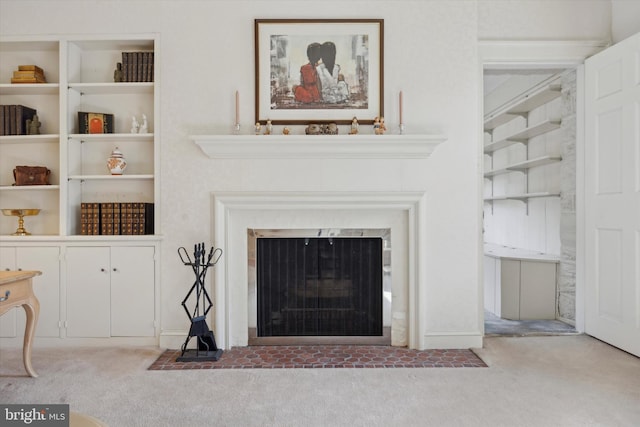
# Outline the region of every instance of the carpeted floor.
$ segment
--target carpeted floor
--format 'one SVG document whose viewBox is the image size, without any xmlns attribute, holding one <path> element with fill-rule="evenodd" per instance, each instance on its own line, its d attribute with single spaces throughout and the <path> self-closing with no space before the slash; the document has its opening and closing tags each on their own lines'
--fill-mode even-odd
<svg viewBox="0 0 640 427">
<path fill-rule="evenodd" d="M 485 363 L 471 350 L 412 350 L 404 348 L 384 346 L 332 345 L 313 345 L 309 346 L 259 346 L 237 347 L 224 351 L 219 361 L 176 362 L 176 360 L 181 354 L 181 350 L 165 350 L 148 370 L 223 369 L 240 369 L 259 368 L 263 369 L 286 368 L 418 368 L 441 367 L 486 367 Z"/>
</svg>

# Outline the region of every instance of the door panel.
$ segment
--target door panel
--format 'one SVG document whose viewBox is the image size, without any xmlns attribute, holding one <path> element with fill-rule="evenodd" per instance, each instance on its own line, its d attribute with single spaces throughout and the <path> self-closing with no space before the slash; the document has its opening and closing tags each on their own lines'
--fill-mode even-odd
<svg viewBox="0 0 640 427">
<path fill-rule="evenodd" d="M 111 251 L 111 336 L 151 336 L 155 335 L 154 286 L 154 276 L 155 266 L 154 255 L 155 251 L 154 247 L 114 247 Z"/>
<path fill-rule="evenodd" d="M 584 200 L 585 244 L 585 332 L 624 350 L 640 356 L 640 211 L 640 33 L 588 59 L 585 63 L 585 196 Z"/>
<path fill-rule="evenodd" d="M 109 272 L 110 258 L 110 247 L 69 247 L 66 254 L 67 270 L 67 337 L 110 337 L 110 276 Z"/>
</svg>

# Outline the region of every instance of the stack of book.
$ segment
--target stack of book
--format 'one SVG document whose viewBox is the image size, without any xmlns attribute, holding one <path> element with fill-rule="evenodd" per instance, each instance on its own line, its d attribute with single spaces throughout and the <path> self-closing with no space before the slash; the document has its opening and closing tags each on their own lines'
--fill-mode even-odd
<svg viewBox="0 0 640 427">
<path fill-rule="evenodd" d="M 138 52 L 122 52 L 122 60 L 123 82 L 154 82 L 154 52 L 144 51 L 140 51 Z"/>
<path fill-rule="evenodd" d="M 81 205 L 81 235 L 143 235 L 154 234 L 154 203 L 130 202 L 122 203 L 118 202 L 96 203 L 87 203 L 83 202 Z"/>
<path fill-rule="evenodd" d="M 38 112 L 34 109 L 21 105 L 0 105 L 0 135 L 28 135 L 28 130 L 27 121 L 32 119 Z"/>
<path fill-rule="evenodd" d="M 43 69 L 35 65 L 19 65 L 18 70 L 13 72 L 13 76 L 11 79 L 11 83 L 46 83 L 46 80 Z"/>
</svg>

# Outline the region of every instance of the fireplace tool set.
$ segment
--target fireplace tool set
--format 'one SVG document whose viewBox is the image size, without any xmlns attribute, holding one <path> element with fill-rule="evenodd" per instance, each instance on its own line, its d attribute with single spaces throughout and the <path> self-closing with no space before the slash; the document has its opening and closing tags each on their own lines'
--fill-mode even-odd
<svg viewBox="0 0 640 427">
<path fill-rule="evenodd" d="M 181 348 L 182 354 L 177 358 L 177 362 L 204 361 L 218 361 L 224 351 L 217 347 L 214 334 L 209 328 L 205 319 L 213 304 L 205 286 L 205 280 L 208 269 L 216 264 L 222 255 L 222 249 L 211 247 L 208 253 L 203 243 L 194 245 L 193 260 L 189 257 L 186 249 L 182 246 L 177 251 L 183 264 L 192 268 L 195 276 L 195 281 L 184 299 L 181 303 L 191 322 L 189 334 Z M 188 301 L 195 292 L 195 306 L 191 312 L 187 306 Z M 197 345 L 195 349 L 186 349 L 192 337 L 197 337 Z"/>
</svg>

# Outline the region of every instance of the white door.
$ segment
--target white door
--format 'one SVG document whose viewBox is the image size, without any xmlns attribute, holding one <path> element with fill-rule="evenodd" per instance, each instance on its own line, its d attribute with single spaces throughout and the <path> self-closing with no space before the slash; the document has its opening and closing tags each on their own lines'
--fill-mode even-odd
<svg viewBox="0 0 640 427">
<path fill-rule="evenodd" d="M 640 33 L 609 48 L 585 61 L 585 304 L 585 329 L 586 333 L 640 357 Z"/>
</svg>

